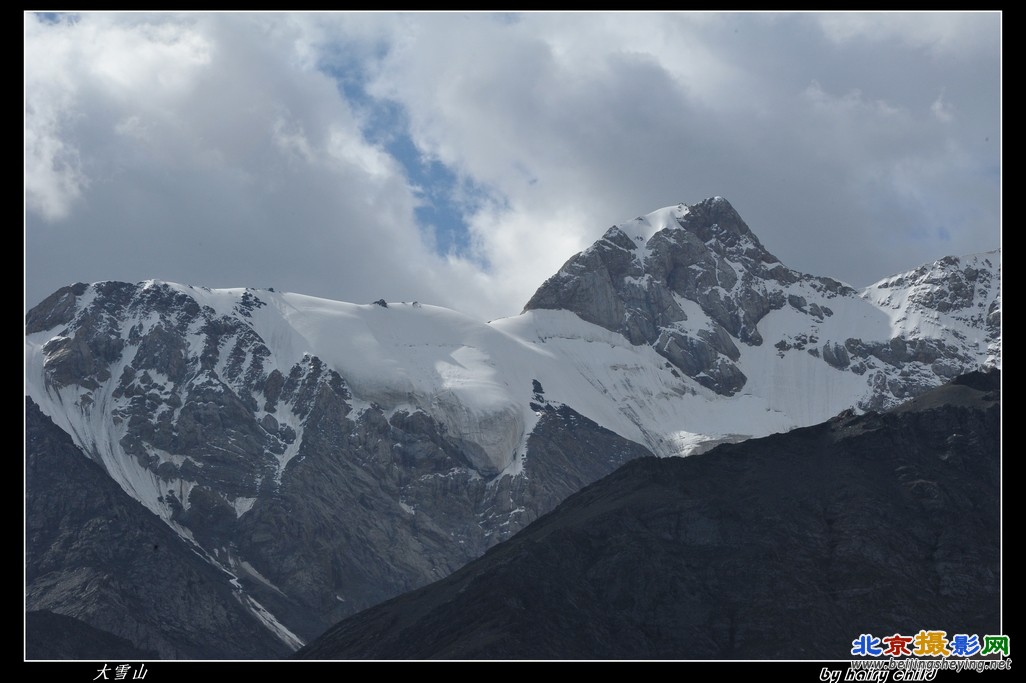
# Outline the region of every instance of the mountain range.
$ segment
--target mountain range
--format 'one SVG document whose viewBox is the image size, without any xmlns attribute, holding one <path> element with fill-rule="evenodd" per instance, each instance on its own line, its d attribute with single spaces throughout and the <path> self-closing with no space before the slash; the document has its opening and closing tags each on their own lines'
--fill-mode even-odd
<svg viewBox="0 0 1026 683">
<path fill-rule="evenodd" d="M 576 494 L 516 535 L 445 579 L 357 614 L 331 629 L 297 653 L 307 659 L 817 659 L 848 660 L 860 634 L 917 634 L 922 629 L 943 629 L 947 635 L 1000 633 L 1000 375 L 974 372 L 883 413 L 845 414 L 818 425 L 716 448 L 687 458 L 638 458 Z"/>
<path fill-rule="evenodd" d="M 167 658 L 276 658 L 295 650 L 347 616 L 449 575 L 532 523 L 578 490 L 643 456 L 694 456 L 725 442 L 736 442 L 820 423 L 842 412 L 887 411 L 965 372 L 1000 366 L 1000 253 L 944 258 L 858 290 L 835 280 L 794 272 L 769 253 L 726 200 L 716 197 L 691 206 L 676 205 L 616 226 L 540 286 L 519 316 L 483 323 L 454 311 L 414 301 L 354 304 L 259 289 L 211 289 L 164 282 L 72 284 L 55 292 L 26 315 L 26 608 L 64 615 Z"/>
</svg>

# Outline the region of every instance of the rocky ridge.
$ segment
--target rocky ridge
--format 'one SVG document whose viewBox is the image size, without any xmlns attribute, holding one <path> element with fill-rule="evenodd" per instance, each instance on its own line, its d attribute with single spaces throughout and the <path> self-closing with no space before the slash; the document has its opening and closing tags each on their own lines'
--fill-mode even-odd
<svg viewBox="0 0 1026 683">
<path fill-rule="evenodd" d="M 307 659 L 800 659 L 851 660 L 852 642 L 861 634 L 914 636 L 923 628 L 978 635 L 1000 632 L 1000 376 L 993 372 L 967 375 L 886 413 L 845 414 L 822 424 L 714 449 L 688 458 L 639 458 L 576 494 L 518 534 L 444 580 L 365 611 L 338 624 L 296 654 Z"/>
<path fill-rule="evenodd" d="M 241 602 L 277 624 L 285 646 L 293 647 L 344 616 L 452 572 L 586 484 L 648 451 L 545 397 L 543 388 L 526 379 L 537 421 L 524 443 L 531 455 L 530 476 L 496 476 L 478 447 L 413 405 L 384 407 L 355 399 L 344 377 L 308 352 L 287 368 L 250 324 L 253 312 L 266 305 L 255 291 L 242 291 L 225 312 L 198 303 L 185 289 L 157 283 L 111 283 L 63 288 L 33 310 L 26 321 L 29 336 L 42 331 L 43 398 L 93 461 L 188 544 L 197 544 L 229 596 L 237 580 Z M 80 609 L 32 577 L 28 587 L 30 608 L 54 608 L 79 617 Z M 190 656 L 200 645 L 186 635 L 159 648 L 164 656 Z M 132 639 L 120 624 L 105 620 L 93 624 Z M 229 651 L 235 656 L 261 656 L 255 651 Z"/>
<path fill-rule="evenodd" d="M 1000 262 L 998 253 L 948 258 L 857 291 L 845 284 L 789 270 L 766 250 L 725 199 L 715 198 L 690 207 L 679 204 L 613 228 L 543 285 L 522 315 L 484 325 L 453 312 L 419 303 L 383 302 L 361 306 L 255 289 L 217 290 L 159 282 L 75 284 L 58 290 L 26 315 L 26 383 L 28 395 L 121 490 L 156 516 L 185 544 L 197 547 L 226 590 L 287 649 L 361 609 L 445 576 L 519 530 L 577 490 L 638 456 L 697 453 L 713 445 L 816 423 L 848 408 L 879 409 L 899 404 L 963 371 L 1000 364 Z M 80 616 L 84 613 L 68 595 L 30 601 L 30 607 Z M 186 639 L 162 645 L 164 656 L 181 656 L 199 645 Z M 88 623 L 149 648 L 104 621 Z M 29 595 L 45 593 L 32 582 Z"/>
<path fill-rule="evenodd" d="M 999 259 L 997 253 L 948 258 L 872 285 L 861 292 L 830 278 L 812 276 L 787 268 L 765 248 L 730 204 L 719 196 L 689 207 L 682 204 L 610 228 L 597 243 L 572 258 L 534 294 L 524 310 L 561 309 L 573 311 L 583 319 L 622 334 L 634 344 L 647 344 L 685 374 L 720 395 L 731 396 L 743 390 L 748 380 L 741 361 L 742 349 L 770 343 L 781 352 L 802 349 L 835 368 L 865 375 L 872 390 L 859 407 L 885 407 L 983 363 L 1000 364 L 1000 324 Z M 825 340 L 819 332 L 837 308 L 857 306 L 864 301 L 887 313 L 901 309 L 886 339 L 865 339 L 855 336 Z M 769 313 L 787 308 L 801 314 L 797 332 L 766 338 L 758 325 Z M 932 328 L 903 324 L 924 314 L 938 316 Z M 976 332 L 972 340 L 957 328 L 951 336 L 942 333 L 953 322 Z"/>
</svg>

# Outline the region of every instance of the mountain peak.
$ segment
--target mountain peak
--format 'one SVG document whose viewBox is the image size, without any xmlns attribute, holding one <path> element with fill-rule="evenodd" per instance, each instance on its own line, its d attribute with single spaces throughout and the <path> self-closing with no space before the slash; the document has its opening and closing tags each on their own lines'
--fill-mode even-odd
<svg viewBox="0 0 1026 683">
<path fill-rule="evenodd" d="M 725 395 L 733 395 L 745 385 L 746 376 L 736 363 L 740 354 L 735 342 L 758 346 L 763 340 L 756 324 L 768 312 L 786 305 L 786 295 L 766 285 L 772 281 L 778 288 L 803 280 L 803 276 L 783 266 L 763 245 L 727 200 L 717 195 L 691 206 L 681 203 L 611 227 L 597 243 L 572 258 L 536 292 L 524 309 L 567 309 L 587 321 L 624 335 L 634 344 L 650 344 L 678 369 L 708 388 Z M 839 292 L 840 283 L 823 279 L 819 289 Z M 693 319 L 686 333 L 679 323 Z"/>
<path fill-rule="evenodd" d="M 664 231 L 684 230 L 692 233 L 705 243 L 714 240 L 733 245 L 741 240 L 748 240 L 761 249 L 761 243 L 729 202 L 724 197 L 716 196 L 693 205 L 682 203 L 662 208 L 624 223 L 612 226 L 602 237 L 631 251 L 642 247 L 656 235 Z M 627 237 L 630 242 L 624 242 L 623 236 Z"/>
<path fill-rule="evenodd" d="M 279 645 L 290 648 L 348 614 L 449 573 L 620 464 L 645 455 L 694 455 L 715 445 L 819 423 L 845 410 L 879 410 L 907 401 L 961 373 L 1000 362 L 1000 254 L 949 257 L 857 291 L 839 282 L 790 270 L 770 255 L 726 199 L 712 198 L 691 206 L 678 204 L 614 226 L 543 284 L 520 316 L 483 323 L 455 311 L 417 303 L 347 303 L 260 288 L 213 289 L 160 281 L 76 283 L 54 293 L 25 316 L 25 393 L 98 469 L 152 521 L 169 529 L 152 549 L 209 565 L 201 574 L 233 608 L 221 612 L 240 624 L 257 619 Z M 79 529 L 81 506 L 63 507 L 48 532 L 27 536 L 27 609 L 59 609 L 146 648 L 138 627 L 100 610 L 85 616 L 96 595 L 54 578 L 54 557 L 66 576 L 103 580 L 116 604 L 134 604 L 137 587 L 113 564 L 82 574 L 82 558 L 113 543 L 127 553 L 118 525 L 83 530 L 81 552 L 64 553 L 64 529 Z M 85 480 L 67 468 L 44 468 L 51 477 L 41 488 L 26 485 L 28 503 L 43 512 Z M 185 653 L 208 647 L 211 633 L 251 633 L 205 617 L 209 629 L 178 633 L 166 646 Z M 159 602 L 145 601 L 141 609 L 152 624 L 166 623 Z M 104 503 L 108 494 L 89 483 L 82 500 Z M 946 447 L 961 451 L 965 435 L 946 433 Z M 172 566 L 147 550 L 148 566 Z"/>
<path fill-rule="evenodd" d="M 683 220 L 685 229 L 698 231 L 700 235 L 709 235 L 706 239 L 731 235 L 742 237 L 748 237 L 758 242 L 756 237 L 731 204 L 724 197 L 716 196 L 688 207 L 688 211 Z"/>
<path fill-rule="evenodd" d="M 784 359 L 795 348 L 838 370 L 861 375 L 876 369 L 886 375 L 871 381 L 882 389 L 864 407 L 880 407 L 905 397 L 905 380 L 886 379 L 890 370 L 915 357 L 924 367 L 915 383 L 920 390 L 952 375 L 956 368 L 971 369 L 977 361 L 998 365 L 1000 352 L 999 260 L 995 254 L 950 257 L 877 283 L 861 293 L 836 280 L 804 274 L 784 266 L 763 244 L 726 199 L 716 196 L 692 205 L 677 204 L 611 227 L 594 245 L 572 257 L 536 291 L 524 310 L 561 309 L 625 337 L 634 345 L 649 345 L 675 369 L 719 395 L 733 396 L 747 386 L 752 371 L 765 376 L 765 363 L 742 360 L 743 350 L 760 348 L 767 339 L 775 351 L 752 353 L 749 357 L 775 354 Z M 768 336 L 763 320 L 776 311 L 788 311 L 773 317 Z M 973 329 L 987 332 L 981 346 L 976 340 Z M 848 313 L 827 322 L 842 307 Z"/>
</svg>

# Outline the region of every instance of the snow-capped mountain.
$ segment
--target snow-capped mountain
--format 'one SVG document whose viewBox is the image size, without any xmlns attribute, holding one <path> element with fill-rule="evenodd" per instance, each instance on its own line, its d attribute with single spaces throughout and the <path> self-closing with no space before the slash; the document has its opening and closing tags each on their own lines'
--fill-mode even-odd
<svg viewBox="0 0 1026 683">
<path fill-rule="evenodd" d="M 634 344 L 650 346 L 678 370 L 721 396 L 757 396 L 802 425 L 830 418 L 843 403 L 865 408 L 886 407 L 962 372 L 987 364 L 1000 366 L 1000 262 L 998 252 L 948 258 L 881 281 L 860 292 L 833 279 L 803 274 L 788 268 L 768 252 L 726 200 L 717 197 L 693 206 L 670 207 L 609 229 L 598 243 L 570 259 L 529 301 L 525 310 L 559 309 L 572 311 L 584 320 L 619 333 Z"/>
<path fill-rule="evenodd" d="M 670 207 L 612 228 L 542 285 L 521 315 L 485 324 L 448 309 L 412 302 L 344 303 L 270 290 L 213 290 L 163 282 L 78 284 L 60 289 L 28 313 L 26 321 L 26 394 L 129 494 L 176 532 L 181 541 L 223 572 L 241 604 L 291 648 L 355 611 L 450 573 L 549 510 L 569 494 L 641 454 L 686 455 L 720 441 L 768 434 L 820 422 L 843 410 L 888 407 L 968 370 L 1000 363 L 1000 253 L 941 260 L 858 291 L 837 281 L 793 272 L 770 254 L 726 201 L 717 197 L 693 206 Z"/>
</svg>

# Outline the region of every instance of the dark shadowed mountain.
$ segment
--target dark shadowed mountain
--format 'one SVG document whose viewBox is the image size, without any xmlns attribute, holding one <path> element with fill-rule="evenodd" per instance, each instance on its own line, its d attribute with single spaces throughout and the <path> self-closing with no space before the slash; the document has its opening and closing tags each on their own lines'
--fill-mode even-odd
<svg viewBox="0 0 1026 683">
<path fill-rule="evenodd" d="M 846 414 L 819 425 L 715 449 L 686 458 L 635 460 L 566 500 L 558 508 L 448 578 L 348 618 L 299 651 L 298 657 L 317 659 L 380 658 L 493 658 L 850 659 L 851 642 L 863 633 L 915 635 L 921 629 L 980 634 L 999 632 L 999 536 L 1000 374 L 995 372 L 969 374 L 886 413 Z"/>
<path fill-rule="evenodd" d="M 234 591 L 225 572 L 204 559 L 198 547 L 188 545 L 164 523 L 123 491 L 98 465 L 87 458 L 28 398 L 26 402 L 26 603 L 29 611 L 60 611 L 61 615 L 38 614 L 27 620 L 26 655 L 59 658 L 122 658 L 127 646 L 157 652 L 161 658 L 265 658 L 282 656 L 290 651 L 242 603 L 241 591 Z M 76 627 L 60 615 L 76 618 Z"/>
<path fill-rule="evenodd" d="M 29 311 L 25 320 L 25 392 L 33 403 L 28 410 L 29 515 L 26 530 L 29 608 L 71 616 L 168 657 L 267 657 L 293 651 L 348 616 L 449 575 L 523 529 L 569 496 L 634 458 L 696 454 L 713 446 L 816 424 L 847 409 L 876 410 L 893 407 L 965 372 L 1001 364 L 1000 252 L 949 257 L 860 289 L 789 269 L 772 255 L 725 199 L 716 197 L 688 206 L 680 203 L 613 227 L 541 285 L 521 315 L 484 323 L 452 310 L 414 301 L 355 304 L 253 288 L 217 289 L 157 281 L 80 283 L 64 286 Z M 66 465 L 40 466 L 58 455 Z"/>
<path fill-rule="evenodd" d="M 25 658 L 29 660 L 92 659 L 99 657 L 114 660 L 152 660 L 160 658 L 156 651 L 141 650 L 125 639 L 93 627 L 78 619 L 44 610 L 26 612 L 25 635 L 26 647 Z"/>
</svg>

